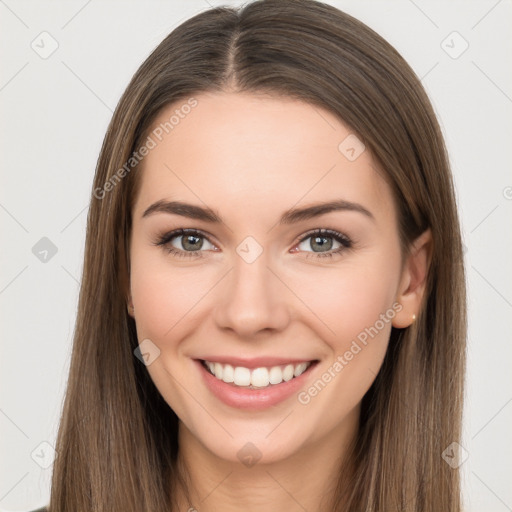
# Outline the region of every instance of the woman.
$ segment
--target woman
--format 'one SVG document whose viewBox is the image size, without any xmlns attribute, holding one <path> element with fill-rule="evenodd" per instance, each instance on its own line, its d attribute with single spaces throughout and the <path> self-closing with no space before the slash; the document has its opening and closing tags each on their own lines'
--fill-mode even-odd
<svg viewBox="0 0 512 512">
<path fill-rule="evenodd" d="M 193 17 L 174 30 L 140 67 L 120 100 L 105 138 L 97 166 L 89 214 L 83 276 L 68 387 L 57 443 L 49 511 L 279 510 L 414 511 L 461 510 L 459 473 L 441 457 L 446 448 L 460 440 L 466 329 L 464 276 L 460 230 L 446 150 L 434 112 L 417 77 L 396 51 L 370 28 L 332 7 L 312 0 L 261 0 L 237 9 L 217 7 Z"/>
</svg>

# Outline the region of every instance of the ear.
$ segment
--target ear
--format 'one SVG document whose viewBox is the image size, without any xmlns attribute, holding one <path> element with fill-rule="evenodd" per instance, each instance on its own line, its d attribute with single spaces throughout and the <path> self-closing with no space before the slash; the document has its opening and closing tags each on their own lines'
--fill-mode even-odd
<svg viewBox="0 0 512 512">
<path fill-rule="evenodd" d="M 433 245 L 431 230 L 427 229 L 413 242 L 408 256 L 405 262 L 396 298 L 396 301 L 402 305 L 402 309 L 394 317 L 392 323 L 393 327 L 400 328 L 404 328 L 410 326 L 414 321 L 420 310 L 426 286 L 427 278 L 432 255 Z"/>
</svg>

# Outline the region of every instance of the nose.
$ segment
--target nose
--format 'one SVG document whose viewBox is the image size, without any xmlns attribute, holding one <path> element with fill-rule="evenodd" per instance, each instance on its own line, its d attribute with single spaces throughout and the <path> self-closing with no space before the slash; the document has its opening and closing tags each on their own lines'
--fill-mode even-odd
<svg viewBox="0 0 512 512">
<path fill-rule="evenodd" d="M 256 337 L 263 332 L 278 332 L 284 330 L 290 321 L 290 306 L 287 302 L 290 292 L 269 265 L 265 250 L 255 261 L 249 262 L 237 255 L 234 259 L 234 264 L 231 270 L 223 280 L 222 287 L 218 290 L 219 298 L 215 308 L 214 319 L 220 330 L 232 330 L 239 339 L 250 339 Z"/>
</svg>

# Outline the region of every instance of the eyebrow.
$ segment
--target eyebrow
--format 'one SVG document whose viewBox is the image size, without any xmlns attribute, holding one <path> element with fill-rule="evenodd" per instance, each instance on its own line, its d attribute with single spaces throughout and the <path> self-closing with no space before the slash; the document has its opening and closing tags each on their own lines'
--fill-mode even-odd
<svg viewBox="0 0 512 512">
<path fill-rule="evenodd" d="M 367 209 L 360 204 L 343 200 L 328 201 L 330 202 L 316 203 L 308 207 L 300 208 L 293 208 L 285 212 L 278 223 L 287 225 L 303 221 L 335 211 L 348 211 L 359 212 L 374 221 L 376 220 L 373 214 Z M 177 201 L 167 201 L 161 200 L 154 203 L 145 210 L 142 217 L 147 217 L 156 213 L 161 213 L 174 214 L 193 219 L 211 223 L 223 223 L 222 219 L 214 210 L 183 202 Z"/>
</svg>

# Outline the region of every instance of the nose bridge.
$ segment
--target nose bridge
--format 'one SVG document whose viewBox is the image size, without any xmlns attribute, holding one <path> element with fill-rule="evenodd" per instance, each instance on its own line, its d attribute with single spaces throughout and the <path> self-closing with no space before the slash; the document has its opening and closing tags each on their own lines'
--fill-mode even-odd
<svg viewBox="0 0 512 512">
<path fill-rule="evenodd" d="M 236 249 L 236 253 L 233 258 L 233 267 L 226 280 L 222 292 L 222 297 L 216 307 L 216 319 L 220 328 L 229 328 L 237 332 L 239 336 L 250 337 L 265 329 L 280 330 L 287 325 L 289 318 L 284 287 L 269 268 L 273 264 L 269 260 L 269 254 L 253 237 L 247 237 Z"/>
</svg>

